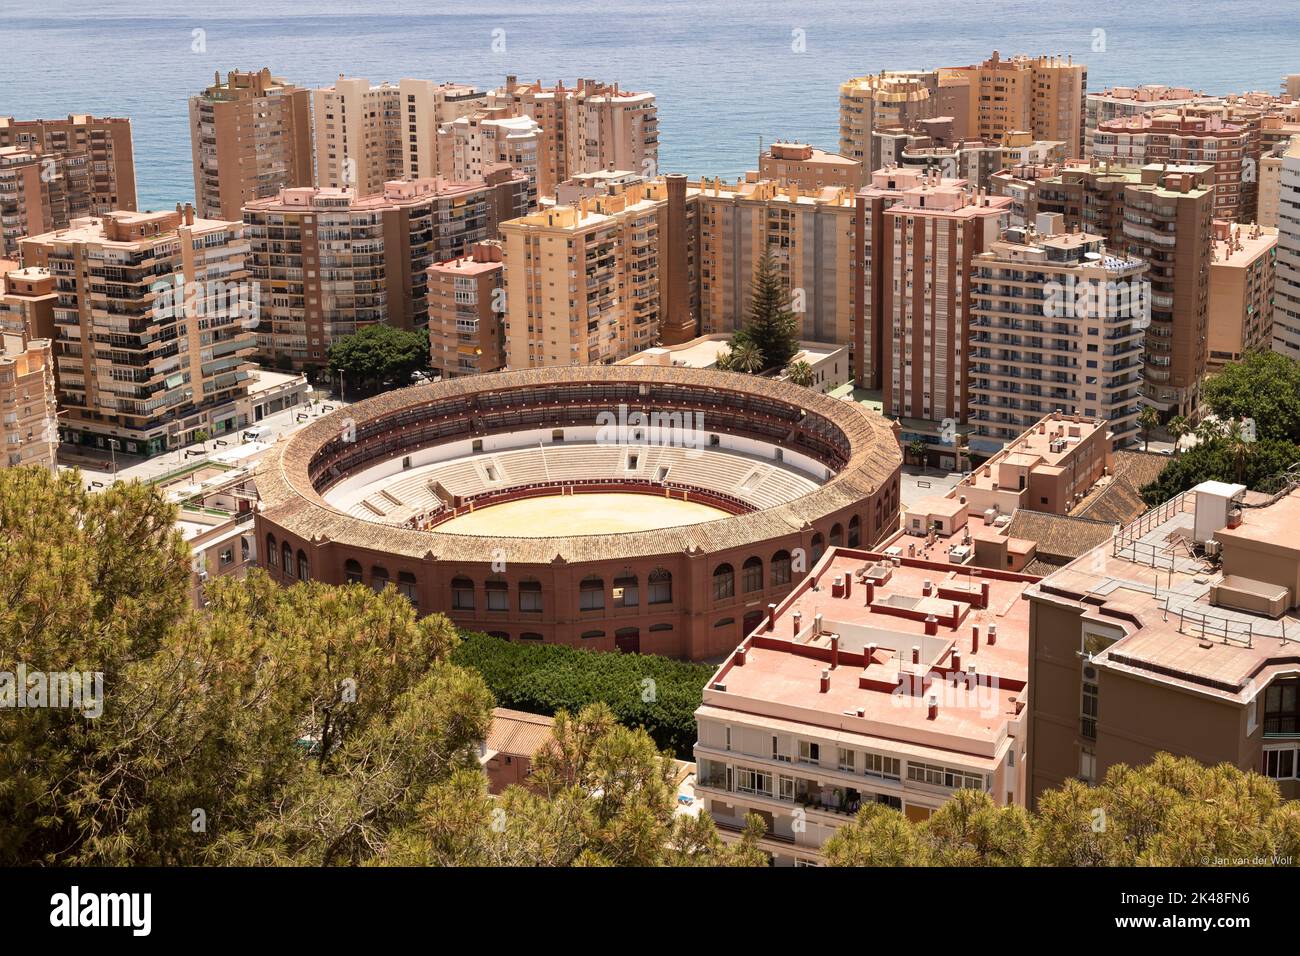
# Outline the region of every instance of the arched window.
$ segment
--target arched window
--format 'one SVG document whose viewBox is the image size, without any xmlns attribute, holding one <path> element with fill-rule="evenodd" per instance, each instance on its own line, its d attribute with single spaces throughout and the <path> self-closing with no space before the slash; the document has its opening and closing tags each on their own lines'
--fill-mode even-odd
<svg viewBox="0 0 1300 956">
<path fill-rule="evenodd" d="M 747 613 L 744 618 L 742 624 L 742 637 L 751 633 L 761 625 L 765 616 L 764 612 L 760 610 L 755 610 Z"/>
<path fill-rule="evenodd" d="M 345 584 L 359 584 L 363 582 L 363 569 L 359 562 L 353 559 L 349 559 L 345 562 L 344 569 L 344 580 Z"/>
<path fill-rule="evenodd" d="M 534 579 L 527 579 L 519 583 L 519 611 L 525 613 L 541 613 L 543 609 L 543 599 L 541 582 Z"/>
<path fill-rule="evenodd" d="M 812 550 L 811 557 L 814 564 L 818 561 L 824 552 L 825 548 L 824 539 L 822 534 L 819 532 L 814 534 L 812 541 Z"/>
<path fill-rule="evenodd" d="M 463 577 L 456 577 L 451 581 L 452 597 L 452 610 L 475 610 L 475 595 L 473 582 L 469 578 Z"/>
<path fill-rule="evenodd" d="M 606 632 L 599 630 L 584 631 L 581 635 L 581 639 L 598 639 L 606 637 Z"/>
<path fill-rule="evenodd" d="M 504 580 L 495 579 L 485 582 L 486 608 L 490 611 L 508 611 L 508 583 Z"/>
<path fill-rule="evenodd" d="M 288 542 L 283 542 L 281 549 L 282 568 L 285 575 L 292 578 L 294 574 L 293 561 L 293 552 Z"/>
<path fill-rule="evenodd" d="M 660 623 L 649 626 L 649 631 L 653 633 L 658 632 L 668 632 L 673 630 L 673 625 L 666 623 Z"/>
<path fill-rule="evenodd" d="M 616 649 L 625 653 L 640 653 L 639 628 L 628 627 L 617 630 L 615 636 Z"/>
<path fill-rule="evenodd" d="M 713 573 L 713 600 L 721 600 L 733 597 L 735 593 L 734 568 L 728 563 L 723 563 L 716 567 Z"/>
<path fill-rule="evenodd" d="M 309 566 L 307 557 L 303 550 L 299 549 L 297 553 L 297 576 L 300 581 L 307 581 L 309 578 Z"/>
<path fill-rule="evenodd" d="M 791 556 L 788 550 L 781 549 L 773 555 L 771 561 L 771 585 L 776 586 L 789 584 L 791 580 Z"/>
<path fill-rule="evenodd" d="M 247 563 L 249 560 L 251 552 L 251 546 L 249 538 L 245 537 L 241 537 L 240 547 L 241 559 L 241 563 Z"/>
<path fill-rule="evenodd" d="M 603 580 L 600 576 L 589 576 L 580 583 L 580 610 L 587 611 L 603 609 L 605 605 L 605 594 Z"/>
<path fill-rule="evenodd" d="M 266 545 L 267 563 L 269 567 L 279 567 L 279 557 L 276 540 L 273 535 L 268 533 L 266 537 Z"/>
<path fill-rule="evenodd" d="M 381 592 L 385 589 L 389 582 L 389 573 L 386 568 L 379 566 L 372 566 L 371 573 L 371 588 L 377 593 Z"/>
<path fill-rule="evenodd" d="M 621 574 L 613 580 L 614 602 L 616 606 L 630 607 L 639 605 L 639 583 L 636 574 Z"/>
<path fill-rule="evenodd" d="M 488 635 L 495 638 L 508 641 L 511 638 L 507 632 L 495 631 L 490 631 Z"/>
<path fill-rule="evenodd" d="M 418 597 L 417 582 L 413 573 L 406 571 L 401 571 L 398 575 L 397 587 L 400 593 L 409 600 L 412 605 L 418 607 Z"/>
<path fill-rule="evenodd" d="M 832 527 L 830 534 L 830 543 L 832 547 L 838 547 L 843 545 L 843 528 L 841 524 L 837 522 Z"/>
<path fill-rule="evenodd" d="M 743 563 L 742 570 L 742 589 L 746 593 L 763 590 L 763 568 L 761 559 L 756 556 L 752 556 Z"/>
<path fill-rule="evenodd" d="M 721 628 L 729 626 L 735 623 L 734 617 L 725 617 L 727 618 L 720 619 L 713 624 L 713 628 Z"/>
<path fill-rule="evenodd" d="M 672 602 L 672 576 L 669 571 L 659 568 L 650 574 L 648 580 L 648 604 L 664 604 Z"/>
<path fill-rule="evenodd" d="M 543 641 L 543 635 L 535 632 L 525 632 L 520 634 L 520 641 L 534 641 L 539 642 Z"/>
<path fill-rule="evenodd" d="M 859 516 L 855 515 L 850 518 L 848 526 L 848 546 L 852 548 L 859 547 L 861 542 L 860 530 L 861 524 Z"/>
</svg>

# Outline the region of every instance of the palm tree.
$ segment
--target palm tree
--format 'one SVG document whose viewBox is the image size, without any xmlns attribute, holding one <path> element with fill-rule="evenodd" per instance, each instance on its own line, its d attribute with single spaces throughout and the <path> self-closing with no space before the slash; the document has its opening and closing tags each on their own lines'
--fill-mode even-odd
<svg viewBox="0 0 1300 956">
<path fill-rule="evenodd" d="M 748 373 L 760 372 L 764 367 L 764 361 L 763 354 L 756 344 L 750 341 L 744 341 L 735 345 L 731 352 L 731 361 L 730 366 L 732 370 Z"/>
<path fill-rule="evenodd" d="M 1176 415 L 1169 420 L 1166 427 L 1174 442 L 1174 454 L 1176 458 L 1181 451 L 1180 444 L 1182 438 L 1188 434 L 1191 430 L 1190 421 L 1184 416 L 1180 415 Z"/>
<path fill-rule="evenodd" d="M 908 443 L 907 448 L 908 452 L 920 463 L 923 469 L 926 467 L 926 460 L 925 456 L 927 448 L 927 443 L 920 439 L 914 439 Z"/>
<path fill-rule="evenodd" d="M 1243 483 L 1246 463 L 1254 451 L 1254 446 L 1239 420 L 1233 420 L 1229 426 L 1224 436 L 1226 440 L 1228 452 L 1233 461 L 1235 479 L 1238 484 Z"/>
<path fill-rule="evenodd" d="M 802 360 L 791 363 L 785 370 L 786 378 L 793 384 L 811 388 L 814 381 L 814 373 L 810 364 Z"/>
<path fill-rule="evenodd" d="M 1194 431 L 1198 444 L 1210 444 L 1223 436 L 1224 430 L 1223 424 L 1218 418 L 1207 417 L 1198 424 Z"/>
<path fill-rule="evenodd" d="M 731 348 L 723 348 L 717 354 L 715 360 L 715 366 L 718 370 L 729 371 L 733 369 L 734 354 Z"/>
<path fill-rule="evenodd" d="M 1142 432 L 1144 445 L 1144 452 L 1149 450 L 1150 433 L 1159 425 L 1157 412 L 1153 406 L 1148 405 L 1144 406 L 1138 418 L 1138 425 Z"/>
</svg>

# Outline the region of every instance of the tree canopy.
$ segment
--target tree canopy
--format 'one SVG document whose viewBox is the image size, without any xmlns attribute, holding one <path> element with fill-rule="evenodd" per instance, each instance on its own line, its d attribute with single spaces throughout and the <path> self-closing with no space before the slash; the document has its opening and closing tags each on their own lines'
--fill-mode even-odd
<svg viewBox="0 0 1300 956">
<path fill-rule="evenodd" d="M 410 384 L 413 374 L 431 371 L 430 343 L 427 329 L 402 330 L 381 322 L 363 327 L 353 334 L 342 337 L 331 346 L 328 352 L 328 371 L 336 380 L 342 372 L 345 389 L 348 393 L 372 394 L 381 390 L 387 385 L 404 386 Z"/>
<path fill-rule="evenodd" d="M 1258 439 L 1287 440 L 1300 446 L 1300 362 L 1273 351 L 1261 351 L 1247 354 L 1241 361 L 1229 364 L 1206 382 L 1203 392 L 1204 401 L 1219 419 L 1254 419 Z"/>
<path fill-rule="evenodd" d="M 969 790 L 959 791 L 927 820 L 913 823 L 898 811 L 876 804 L 866 805 L 852 823 L 841 828 L 823 847 L 829 864 L 839 866 L 1192 866 L 1270 858 L 1295 860 L 1300 852 L 1300 804 L 1282 799 L 1275 780 L 1225 764 L 1209 768 L 1191 759 L 1159 754 L 1150 764 L 1137 768 L 1122 764 L 1111 767 L 1101 785 L 1091 787 L 1072 779 L 1059 789 L 1044 791 L 1033 814 L 1014 806 L 997 807 L 986 792 Z"/>
<path fill-rule="evenodd" d="M 1140 489 L 1144 500 L 1150 506 L 1158 505 L 1206 480 L 1242 483 L 1253 489 L 1274 492 L 1277 477 L 1290 466 L 1300 461 L 1300 447 L 1284 440 L 1267 440 L 1250 443 L 1234 439 L 1228 435 L 1220 435 L 1204 443 L 1197 444 L 1167 463 L 1156 480 Z"/>
</svg>

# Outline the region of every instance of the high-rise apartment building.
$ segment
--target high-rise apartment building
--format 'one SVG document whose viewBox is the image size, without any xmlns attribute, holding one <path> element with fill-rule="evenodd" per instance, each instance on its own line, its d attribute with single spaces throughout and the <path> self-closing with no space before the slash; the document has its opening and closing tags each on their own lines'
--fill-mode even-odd
<svg viewBox="0 0 1300 956">
<path fill-rule="evenodd" d="M 464 257 L 472 245 L 495 234 L 499 221 L 523 214 L 527 203 L 526 180 L 512 170 L 499 169 L 488 182 L 454 183 L 438 179 L 387 182 L 381 195 L 359 197 L 351 190 L 326 187 L 283 189 L 277 197 L 247 203 L 243 212 L 251 245 L 251 269 L 261 289 L 261 318 L 257 328 L 259 354 L 265 363 L 297 369 L 325 364 L 330 344 L 365 325 L 380 322 L 410 330 L 427 320 L 426 285 L 429 264 Z"/>
<path fill-rule="evenodd" d="M 76 200 L 66 214 L 71 217 L 103 214 L 113 211 L 135 211 L 137 201 L 130 120 L 123 118 L 100 118 L 84 114 L 74 114 L 65 119 L 16 120 L 12 117 L 0 117 L 0 147 L 15 146 L 27 151 L 39 153 L 43 160 L 49 159 L 47 178 L 56 179 L 68 165 L 73 193 L 83 176 L 88 200 L 84 209 Z M 55 210 L 55 229 L 68 223 Z"/>
<path fill-rule="evenodd" d="M 30 267 L 22 269 L 13 269 L 0 276 L 0 333 L 20 336 L 26 339 L 44 339 L 53 341 L 56 336 L 54 311 L 58 301 L 53 276 L 44 268 Z"/>
<path fill-rule="evenodd" d="M 1253 214 L 1255 160 L 1249 157 L 1247 130 L 1241 126 L 1224 122 L 1218 115 L 1198 116 L 1168 112 L 1152 112 L 1102 123 L 1095 131 L 1091 155 L 1099 161 L 1119 166 L 1142 166 L 1150 164 L 1187 165 L 1206 165 L 1212 167 L 1210 181 L 1215 189 L 1214 214 L 1217 218 L 1237 220 Z M 1252 172 L 1249 183 L 1242 174 L 1248 167 Z"/>
<path fill-rule="evenodd" d="M 16 257 L 18 253 L 18 240 L 25 236 L 37 234 L 54 226 L 49 220 L 50 210 L 42 178 L 42 164 L 39 154 L 15 147 L 0 147 L 0 257 Z"/>
<path fill-rule="evenodd" d="M 113 212 L 102 217 L 75 220 L 69 227 L 23 240 L 23 263 L 50 270 L 58 297 L 54 312 L 57 379 L 65 436 L 71 441 L 138 455 L 154 455 L 192 442 L 197 431 L 216 436 L 238 427 L 235 403 L 248 392 L 257 298 L 245 264 L 249 248 L 242 222 L 197 219 L 190 206 L 171 212 Z"/>
<path fill-rule="evenodd" d="M 197 215 L 203 218 L 238 220 L 245 203 L 276 195 L 281 188 L 313 185 L 313 165 L 310 91 L 272 76 L 268 68 L 255 72 L 230 71 L 224 83 L 217 72 L 212 85 L 188 101 Z"/>
<path fill-rule="evenodd" d="M 403 178 L 410 180 L 421 178 L 438 177 L 460 181 L 483 177 L 481 170 L 468 175 L 459 174 L 440 163 L 439 132 L 442 126 L 483 108 L 487 102 L 487 93 L 469 85 L 407 78 L 400 80 L 398 86 L 402 115 L 399 139 L 403 146 Z"/>
<path fill-rule="evenodd" d="M 507 77 L 504 86 L 488 94 L 488 105 L 505 113 L 488 112 L 490 117 L 526 117 L 536 122 L 540 132 L 537 154 L 538 169 L 535 177 L 539 195 L 551 195 L 556 185 L 584 172 L 609 169 L 629 170 L 650 178 L 658 174 L 658 118 L 654 93 L 623 91 L 616 85 L 580 78 L 573 88 L 558 83 L 553 87 L 543 87 L 540 82 L 520 83 L 514 75 Z"/>
<path fill-rule="evenodd" d="M 445 379 L 499 370 L 505 367 L 505 291 L 502 247 L 500 241 L 488 240 L 474 245 L 466 256 L 429 266 L 427 283 L 428 321 L 432 370 Z"/>
<path fill-rule="evenodd" d="M 967 423 L 970 409 L 970 327 L 972 303 L 971 268 L 976 255 L 985 251 L 1006 227 L 1010 199 L 970 190 L 964 180 L 945 179 L 932 172 L 902 190 L 902 195 L 884 211 L 881 234 L 872 240 L 871 284 L 873 303 L 873 324 L 880 337 L 880 378 L 886 414 L 929 422 Z"/>
<path fill-rule="evenodd" d="M 440 127 L 438 144 L 441 168 L 455 181 L 468 181 L 485 176 L 487 171 L 505 163 L 525 176 L 528 183 L 529 209 L 534 208 L 541 196 L 552 194 L 558 184 L 548 179 L 547 165 L 541 161 L 543 131 L 536 121 L 526 116 L 508 116 L 504 107 L 496 107 L 460 117 Z"/>
<path fill-rule="evenodd" d="M 1143 765 L 1161 751 L 1193 758 L 1210 767 L 1224 762 L 1277 779 L 1284 798 L 1300 798 L 1300 686 L 1295 663 L 1300 555 L 1293 530 L 1300 525 L 1300 492 L 1288 486 L 1277 497 L 1247 492 L 1245 486 L 1206 482 L 1147 513 L 1027 591 L 1029 608 L 1028 755 L 1030 799 L 1073 778 L 1096 784 L 1115 764 Z"/>
<path fill-rule="evenodd" d="M 934 71 L 883 71 L 878 74 L 855 77 L 842 83 L 839 90 L 840 155 L 862 163 L 867 174 L 891 162 L 881 155 L 880 148 L 873 135 L 878 130 L 893 128 L 908 130 L 916 129 L 921 121 L 942 115 L 950 116 L 961 137 L 968 132 L 969 104 L 964 88 L 948 102 L 941 99 L 938 73 Z"/>
<path fill-rule="evenodd" d="M 1185 107 L 1218 102 L 1220 98 L 1183 88 L 1151 84 L 1138 87 L 1115 87 L 1087 94 L 1085 100 L 1085 149 L 1082 157 L 1069 158 L 1087 158 L 1092 156 L 1092 145 L 1096 131 L 1103 124 L 1154 112 L 1176 112 Z"/>
<path fill-rule="evenodd" d="M 967 135 L 996 143 L 1009 131 L 1024 131 L 1031 133 L 1035 139 L 1065 141 L 1070 155 L 1083 156 L 1087 67 L 1060 56 L 1018 56 L 1003 60 L 995 50 L 991 58 L 977 65 L 945 68 L 938 70 L 940 87 L 964 85 L 967 91 L 969 120 Z"/>
<path fill-rule="evenodd" d="M 1270 349 L 1272 342 L 1273 309 L 1278 231 L 1254 225 L 1243 225 L 1216 219 L 1213 224 L 1214 232 L 1213 256 L 1210 267 L 1207 339 L 1207 373 L 1218 372 L 1226 363 L 1238 361 L 1248 352 Z"/>
<path fill-rule="evenodd" d="M 58 428 L 52 346 L 48 339 L 33 339 L 7 332 L 0 333 L 0 441 L 0 467 L 35 466 L 55 470 L 58 444 Z"/>
<path fill-rule="evenodd" d="M 971 417 L 977 437 L 999 444 L 1014 439 L 1052 412 L 1108 421 L 1113 444 L 1131 441 L 1137 430 L 1144 328 L 1150 304 L 1145 261 L 1107 253 L 1102 236 L 1065 230 L 1060 214 L 1039 214 L 1033 226 L 1012 228 L 972 260 L 972 302 L 969 341 Z"/>
<path fill-rule="evenodd" d="M 715 181 L 699 182 L 698 207 L 700 211 L 700 314 L 702 334 L 731 332 L 743 326 L 749 306 L 755 269 L 764 253 L 769 253 L 790 294 L 790 305 L 799 321 L 799 340 L 848 345 L 853 341 L 854 289 L 858 267 L 855 261 L 855 197 L 853 189 L 832 186 L 811 190 L 749 175 L 744 182 L 728 185 Z"/>
<path fill-rule="evenodd" d="M 1056 175 L 1035 180 L 1033 211 L 1062 213 L 1067 226 L 1102 236 L 1111 252 L 1146 260 L 1150 266 L 1146 278 L 1151 282 L 1151 318 L 1145 336 L 1143 402 L 1155 407 L 1163 419 L 1176 415 L 1192 418 L 1198 413 L 1201 382 L 1205 374 L 1209 272 L 1211 256 L 1214 193 L 1209 166 L 1150 165 L 1140 168 L 1095 164 L 1066 166 Z"/>
<path fill-rule="evenodd" d="M 828 187 L 843 187 L 856 190 L 864 184 L 864 169 L 861 161 L 826 152 L 805 143 L 777 142 L 759 156 L 758 178 L 772 180 L 784 185 L 797 185 L 801 190 L 812 192 Z"/>
<path fill-rule="evenodd" d="M 385 182 L 401 179 L 406 156 L 401 133 L 404 115 L 399 87 L 388 82 L 372 87 L 368 79 L 340 76 L 334 86 L 312 90 L 313 133 L 315 156 L 316 184 L 322 187 L 350 190 L 359 198 L 381 193 Z"/>
<path fill-rule="evenodd" d="M 1273 315 L 1272 349 L 1295 359 L 1300 359 L 1300 137 L 1292 139 L 1288 147 L 1282 152 L 1279 182 L 1277 226 L 1278 230 L 1275 303 Z"/>
<path fill-rule="evenodd" d="M 575 364 L 612 363 L 662 341 L 686 341 L 699 307 L 693 265 L 696 258 L 694 218 L 689 217 L 697 198 L 681 176 L 670 176 L 628 185 L 614 193 L 579 199 L 576 205 L 549 207 L 502 225 L 507 297 L 506 353 L 510 369 Z"/>
</svg>

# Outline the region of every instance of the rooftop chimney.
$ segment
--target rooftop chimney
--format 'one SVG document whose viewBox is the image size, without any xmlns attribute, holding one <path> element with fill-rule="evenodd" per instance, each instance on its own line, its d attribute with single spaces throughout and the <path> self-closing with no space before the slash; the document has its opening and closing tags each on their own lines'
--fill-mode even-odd
<svg viewBox="0 0 1300 956">
<path fill-rule="evenodd" d="M 838 668 L 839 660 L 839 635 L 834 633 L 831 637 L 831 668 L 834 669 Z"/>
<path fill-rule="evenodd" d="M 801 628 L 801 623 L 802 613 L 796 610 L 792 616 L 792 632 L 793 636 L 797 637 Z"/>
<path fill-rule="evenodd" d="M 972 626 L 972 635 L 971 652 L 973 653 L 977 652 L 979 644 L 979 634 L 980 628 L 978 624 Z"/>
<path fill-rule="evenodd" d="M 996 642 L 997 631 L 997 627 L 995 623 L 989 623 L 987 642 L 989 646 L 993 646 Z"/>
<path fill-rule="evenodd" d="M 765 630 L 770 631 L 774 630 L 777 604 L 773 603 L 769 603 L 767 607 L 767 620 Z"/>
<path fill-rule="evenodd" d="M 927 719 L 932 720 L 937 719 L 938 709 L 937 697 L 931 694 L 928 699 Z"/>
<path fill-rule="evenodd" d="M 937 634 L 938 620 L 936 616 L 930 613 L 925 620 L 925 631 L 926 635 L 932 636 Z"/>
<path fill-rule="evenodd" d="M 919 664 L 920 654 L 920 649 L 919 645 L 913 645 L 911 650 L 912 662 L 914 664 Z"/>
<path fill-rule="evenodd" d="M 825 693 L 829 691 L 830 678 L 830 674 L 829 670 L 824 669 L 821 673 L 819 688 L 819 693 Z"/>
</svg>

